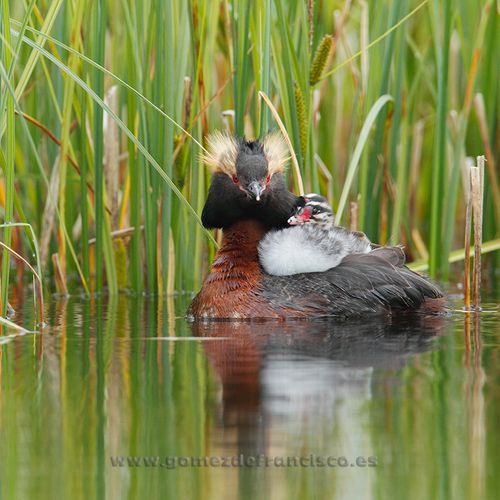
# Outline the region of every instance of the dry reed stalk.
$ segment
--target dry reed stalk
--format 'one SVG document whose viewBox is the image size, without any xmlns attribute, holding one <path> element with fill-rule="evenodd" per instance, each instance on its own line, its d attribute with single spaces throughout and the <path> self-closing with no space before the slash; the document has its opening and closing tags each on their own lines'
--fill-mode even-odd
<svg viewBox="0 0 500 500">
<path fill-rule="evenodd" d="M 472 209 L 472 191 L 471 187 L 472 177 L 472 169 L 477 167 L 472 166 L 466 161 L 465 166 L 467 183 L 465 184 L 466 206 L 465 222 L 464 245 L 465 256 L 464 261 L 464 280 L 463 284 L 464 294 L 464 306 L 466 310 L 470 309 L 470 255 L 471 233 Z"/>
<path fill-rule="evenodd" d="M 123 239 L 130 236 L 135 232 L 135 228 L 133 227 L 129 227 L 110 232 L 110 235 L 111 239 Z M 88 245 L 90 246 L 95 244 L 96 240 L 96 238 L 95 237 L 88 240 Z M 143 230 L 144 226 L 141 225 L 140 228 L 141 232 Z"/>
<path fill-rule="evenodd" d="M 484 170 L 485 156 L 477 156 L 477 167 L 471 168 L 471 180 L 472 202 L 474 225 L 474 262 L 473 285 L 473 304 L 476 311 L 480 310 L 480 296 L 481 274 L 481 257 L 482 235 L 483 213 L 484 174 Z"/>
<path fill-rule="evenodd" d="M 358 203 L 354 201 L 350 201 L 350 218 L 349 216 L 350 223 L 350 230 L 353 231 L 357 231 L 358 225 Z"/>
<path fill-rule="evenodd" d="M 175 241 L 173 235 L 172 230 L 170 230 L 169 235 L 169 251 L 168 270 L 166 292 L 169 297 L 173 297 L 175 292 Z M 170 309 L 170 302 L 169 305 L 169 312 L 171 312 Z M 175 315 L 170 316 L 174 317 Z"/>
<path fill-rule="evenodd" d="M 361 95 L 363 100 L 365 97 L 367 92 L 369 75 L 369 55 L 366 49 L 369 43 L 369 8 L 367 2 L 364 0 L 360 0 L 361 15 L 360 24 L 360 47 L 362 51 L 360 65 L 360 73 L 362 94 Z"/>
<path fill-rule="evenodd" d="M 42 218 L 42 229 L 40 241 L 40 258 L 42 266 L 45 267 L 48 259 L 49 250 L 49 246 L 54 225 L 57 206 L 59 187 L 59 182 L 60 178 L 59 171 L 59 155 L 57 155 L 52 169 L 47 196 Z"/>
<path fill-rule="evenodd" d="M 299 194 L 304 196 L 304 187 L 299 165 L 297 159 L 294 149 L 285 127 L 276 109 L 271 101 L 267 95 L 263 92 L 259 90 L 259 97 L 263 99 L 266 103 L 270 109 L 282 133 L 291 155 L 292 161 L 294 168 L 296 176 L 296 180 L 298 185 Z"/>
<path fill-rule="evenodd" d="M 315 162 L 319 169 L 319 170 L 326 180 L 327 184 L 327 197 L 330 204 L 333 204 L 333 177 L 328 168 L 319 155 L 315 152 L 314 157 Z"/>
<path fill-rule="evenodd" d="M 412 228 L 411 233 L 412 240 L 421 258 L 425 260 L 428 260 L 429 255 L 428 250 L 422 237 L 421 234 L 417 228 Z"/>
<path fill-rule="evenodd" d="M 52 261 L 54 269 L 55 280 L 56 288 L 59 294 L 68 295 L 68 291 L 64 273 L 62 271 L 61 265 L 58 252 L 52 255 Z"/>
</svg>

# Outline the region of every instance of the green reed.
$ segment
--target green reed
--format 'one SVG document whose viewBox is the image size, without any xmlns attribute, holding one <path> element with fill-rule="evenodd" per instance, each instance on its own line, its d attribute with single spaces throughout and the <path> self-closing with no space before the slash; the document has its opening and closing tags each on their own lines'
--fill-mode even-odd
<svg viewBox="0 0 500 500">
<path fill-rule="evenodd" d="M 253 137 L 278 127 L 267 106 L 257 97 L 260 90 L 270 97 L 282 118 L 295 151 L 307 191 L 319 191 L 329 196 L 341 224 L 348 224 L 348 201 L 359 202 L 359 228 L 380 243 L 404 243 L 410 255 L 435 276 L 447 277 L 450 264 L 462 247 L 464 213 L 462 172 L 466 157 L 486 153 L 497 166 L 499 162 L 499 74 L 494 69 L 500 55 L 500 20 L 494 2 L 452 1 L 357 2 L 334 0 L 320 2 L 271 0 L 181 1 L 94 0 L 91 10 L 84 0 L 3 2 L 0 34 L 2 73 L 0 97 L 1 168 L 0 201 L 3 220 L 30 223 L 39 237 L 44 276 L 53 274 L 51 256 L 57 253 L 68 289 L 115 293 L 122 288 L 151 293 L 197 289 L 216 248 L 212 237 L 201 228 L 199 219 L 210 176 L 199 159 L 204 137 L 211 130 L 223 128 Z M 496 195 L 499 170 L 486 176 L 484 241 L 497 241 L 500 224 Z M 31 242 L 20 230 L 5 228 L 2 241 L 30 260 Z M 2 305 L 6 300 L 12 259 L 4 252 L 2 268 Z M 472 105 L 475 95 L 482 94 L 484 112 Z M 290 189 L 297 189 L 290 174 Z"/>
<path fill-rule="evenodd" d="M 12 239 L 12 229 L 9 225 L 13 222 L 14 208 L 14 180 L 15 172 L 14 168 L 15 160 L 15 127 L 14 100 L 11 95 L 6 95 L 5 99 L 7 130 L 5 141 L 5 152 L 3 155 L 3 165 L 5 189 L 4 214 L 4 221 L 6 225 L 3 231 L 3 237 L 5 245 L 10 246 Z M 11 70 L 13 62 L 11 53 L 10 18 L 8 2 L 3 2 L 1 23 L 4 43 L 1 55 L 3 67 L 10 72 L 12 81 L 13 74 Z M 10 270 L 10 255 L 4 248 L 2 258 L 1 283 L 1 313 L 3 317 L 7 310 L 8 291 Z M 3 106 L 4 104 L 3 94 L 2 96 L 2 116 L 4 112 Z"/>
</svg>

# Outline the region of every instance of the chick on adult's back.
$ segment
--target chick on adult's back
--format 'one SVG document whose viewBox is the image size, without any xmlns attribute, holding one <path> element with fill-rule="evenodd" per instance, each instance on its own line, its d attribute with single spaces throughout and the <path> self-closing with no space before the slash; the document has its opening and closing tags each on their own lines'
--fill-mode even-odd
<svg viewBox="0 0 500 500">
<path fill-rule="evenodd" d="M 304 273 L 325 271 L 336 266 L 349 254 L 366 253 L 372 250 L 371 243 L 363 233 L 350 231 L 342 227 L 335 225 L 333 211 L 325 198 L 316 194 L 304 195 L 305 205 L 297 208 L 295 213 L 291 216 L 288 222 L 292 227 L 268 232 L 259 245 L 259 258 L 262 266 L 269 275 L 283 276 Z"/>
</svg>

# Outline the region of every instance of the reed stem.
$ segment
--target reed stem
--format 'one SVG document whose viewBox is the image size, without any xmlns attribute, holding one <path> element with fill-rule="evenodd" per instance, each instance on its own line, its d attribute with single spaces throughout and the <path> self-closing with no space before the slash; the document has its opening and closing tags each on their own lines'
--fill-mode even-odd
<svg viewBox="0 0 500 500">
<path fill-rule="evenodd" d="M 464 279 L 463 283 L 464 295 L 464 306 L 466 310 L 470 310 L 470 251 L 471 233 L 472 211 L 472 172 L 472 168 L 466 161 L 466 178 L 467 180 L 466 197 L 465 230 L 464 235 L 464 249 L 465 253 L 464 262 Z"/>
<path fill-rule="evenodd" d="M 446 151 L 447 113 L 449 59 L 449 53 L 451 30 L 451 0 L 445 0 L 441 2 L 435 0 L 435 14 L 438 21 L 437 46 L 438 93 L 437 100 L 436 133 L 431 192 L 431 217 L 429 241 L 430 262 L 429 271 L 431 276 L 435 277 L 442 268 L 440 244 L 442 233 L 442 223 L 443 203 L 445 191 Z M 442 4 L 442 13 L 439 11 Z"/>
<path fill-rule="evenodd" d="M 103 201 L 104 191 L 103 160 L 103 109 L 99 106 L 94 106 L 94 118 L 93 122 L 94 132 L 93 136 L 94 152 L 94 179 L 95 201 L 95 235 L 96 239 L 95 252 L 96 293 L 102 293 L 103 289 L 103 273 L 104 257 L 103 253 L 104 219 L 104 205 Z M 92 11 L 93 15 L 93 59 L 100 64 L 104 65 L 106 28 L 106 4 L 105 0 L 95 0 Z M 92 72 L 93 88 L 98 96 L 103 98 L 104 94 L 104 77 L 102 73 L 95 69 Z"/>
<path fill-rule="evenodd" d="M 479 311 L 481 307 L 481 293 L 480 289 L 481 281 L 481 255 L 482 237 L 483 215 L 484 172 L 485 156 L 477 156 L 477 167 L 471 167 L 471 180 L 472 202 L 474 226 L 474 259 L 473 282 L 473 305 L 475 310 Z"/>
<path fill-rule="evenodd" d="M 14 179 L 15 173 L 14 169 L 15 161 L 15 122 L 14 97 L 8 94 L 6 95 L 6 120 L 7 124 L 4 173 L 5 177 L 5 198 L 4 221 L 5 225 L 3 233 L 4 243 L 7 247 L 11 247 L 12 235 L 12 227 L 10 226 L 14 221 Z M 9 7 L 8 2 L 4 1 L 2 6 L 1 17 L 1 32 L 5 40 L 1 56 L 2 58 L 1 62 L 7 72 L 11 71 L 12 57 L 11 52 L 10 22 Z M 5 316 L 7 310 L 10 272 L 10 254 L 5 247 L 2 256 L 1 283 L 1 315 Z M 3 134 L 0 133 L 0 141 Z M 0 112 L 3 115 L 3 108 Z"/>
</svg>

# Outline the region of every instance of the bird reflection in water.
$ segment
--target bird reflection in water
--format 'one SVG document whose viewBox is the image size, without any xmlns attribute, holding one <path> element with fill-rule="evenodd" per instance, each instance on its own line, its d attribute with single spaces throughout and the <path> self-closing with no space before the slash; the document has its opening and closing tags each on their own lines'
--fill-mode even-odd
<svg viewBox="0 0 500 500">
<path fill-rule="evenodd" d="M 384 385 L 384 374 L 394 372 L 404 367 L 415 354 L 433 349 L 434 338 L 442 333 L 446 324 L 446 317 L 406 313 L 397 316 L 346 321 L 235 322 L 231 321 L 197 322 L 192 325 L 193 335 L 220 340 L 202 342 L 222 392 L 218 409 L 219 420 L 216 424 L 223 434 L 220 445 L 223 452 L 234 454 L 300 456 L 305 452 L 328 455 L 373 456 L 374 449 L 368 423 L 370 418 L 368 407 L 374 389 Z M 337 483 L 338 493 L 355 494 L 358 487 L 364 492 L 372 486 L 358 483 L 344 487 Z"/>
</svg>

